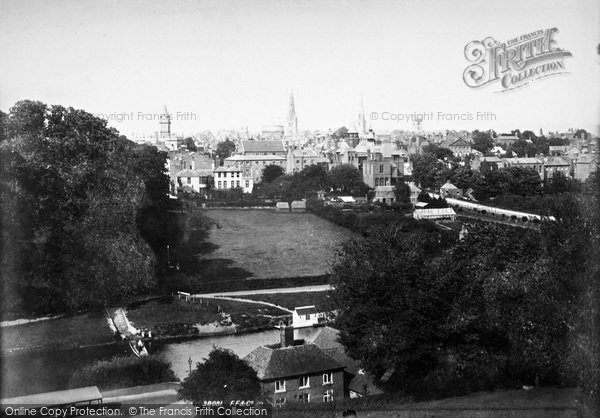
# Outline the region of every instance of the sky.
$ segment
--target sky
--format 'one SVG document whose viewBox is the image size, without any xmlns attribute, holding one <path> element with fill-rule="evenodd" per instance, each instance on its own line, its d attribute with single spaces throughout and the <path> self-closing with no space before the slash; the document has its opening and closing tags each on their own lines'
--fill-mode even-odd
<svg viewBox="0 0 600 418">
<path fill-rule="evenodd" d="M 408 114 L 425 113 L 422 130 L 475 129 L 554 131 L 580 127 L 599 135 L 600 109 L 600 3 L 595 0 L 557 1 L 553 0 L 483 1 L 478 0 L 418 1 L 351 0 L 341 1 L 236 1 L 0 0 L 0 110 L 7 112 L 18 100 L 29 99 L 82 109 L 101 116 L 125 135 L 150 135 L 159 129 L 158 116 L 166 105 L 173 117 L 172 130 L 186 135 L 208 130 L 248 128 L 253 133 L 265 125 L 285 124 L 290 94 L 293 90 L 299 130 L 334 130 L 341 126 L 352 127 L 360 110 L 361 95 L 368 124 L 375 130 L 413 130 L 414 124 Z M 556 28 L 555 45 L 573 54 L 563 60 L 566 74 L 545 77 L 516 90 L 503 93 L 499 82 L 474 89 L 464 84 L 463 73 L 471 63 L 464 57 L 466 44 L 490 37 L 502 42 L 548 28 Z"/>
</svg>

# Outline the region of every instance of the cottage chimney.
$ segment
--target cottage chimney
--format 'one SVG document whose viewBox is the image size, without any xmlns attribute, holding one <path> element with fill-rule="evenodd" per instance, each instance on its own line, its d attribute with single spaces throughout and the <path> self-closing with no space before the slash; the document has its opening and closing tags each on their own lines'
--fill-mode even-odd
<svg viewBox="0 0 600 418">
<path fill-rule="evenodd" d="M 290 346 L 293 346 L 294 340 L 294 336 L 293 327 L 284 323 L 282 320 L 279 325 L 280 325 L 280 347 L 283 348 Z"/>
</svg>

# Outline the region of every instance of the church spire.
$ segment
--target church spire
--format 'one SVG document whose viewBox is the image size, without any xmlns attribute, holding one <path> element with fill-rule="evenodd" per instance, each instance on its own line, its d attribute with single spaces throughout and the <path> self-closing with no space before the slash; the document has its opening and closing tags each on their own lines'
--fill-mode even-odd
<svg viewBox="0 0 600 418">
<path fill-rule="evenodd" d="M 288 112 L 287 118 L 287 122 L 286 137 L 293 139 L 296 139 L 298 131 L 297 124 L 297 118 L 295 110 L 295 106 L 294 102 L 293 91 L 291 91 L 290 96 Z"/>
</svg>

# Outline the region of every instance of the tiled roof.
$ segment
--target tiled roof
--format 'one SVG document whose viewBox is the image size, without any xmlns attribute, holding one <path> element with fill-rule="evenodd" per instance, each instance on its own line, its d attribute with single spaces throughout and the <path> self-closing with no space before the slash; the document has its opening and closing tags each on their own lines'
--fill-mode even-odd
<svg viewBox="0 0 600 418">
<path fill-rule="evenodd" d="M 258 378 L 262 380 L 275 379 L 335 370 L 340 370 L 345 367 L 331 357 L 325 354 L 320 348 L 313 344 L 305 344 L 303 345 L 293 346 L 272 349 L 264 346 L 259 347 L 254 350 L 244 358 L 247 362 L 257 373 Z"/>
<path fill-rule="evenodd" d="M 242 141 L 242 147 L 244 153 L 268 152 L 286 152 L 282 141 L 260 140 L 262 141 Z"/>
<path fill-rule="evenodd" d="M 544 160 L 544 165 L 547 166 L 568 166 L 569 162 L 562 157 L 558 156 L 553 156 L 551 157 L 546 157 Z"/>
<path fill-rule="evenodd" d="M 203 169 L 193 170 L 187 169 L 177 172 L 175 176 L 178 177 L 205 177 L 212 176 L 214 170 L 210 169 Z"/>
<path fill-rule="evenodd" d="M 458 139 L 450 144 L 449 146 L 451 147 L 462 146 L 471 146 L 471 144 L 463 139 L 461 138 Z"/>
<path fill-rule="evenodd" d="M 233 155 L 233 156 L 226 158 L 225 161 L 256 161 L 261 160 L 265 161 L 269 160 L 276 161 L 283 161 L 287 159 L 283 156 L 279 155 Z"/>
<path fill-rule="evenodd" d="M 542 161 L 536 158 L 528 157 L 524 157 L 518 158 L 520 157 L 517 157 L 513 158 L 508 158 L 502 159 L 506 162 L 510 164 L 540 164 Z"/>
<path fill-rule="evenodd" d="M 220 166 L 213 171 L 216 172 L 235 172 L 242 171 L 242 169 L 235 166 Z"/>
</svg>

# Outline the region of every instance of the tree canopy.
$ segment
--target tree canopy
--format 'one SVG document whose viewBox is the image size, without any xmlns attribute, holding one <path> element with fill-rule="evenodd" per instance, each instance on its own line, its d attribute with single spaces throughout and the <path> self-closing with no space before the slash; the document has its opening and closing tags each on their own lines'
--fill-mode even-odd
<svg viewBox="0 0 600 418">
<path fill-rule="evenodd" d="M 271 183 L 277 178 L 284 174 L 284 168 L 279 165 L 275 164 L 271 164 L 266 166 L 265 166 L 262 173 L 262 181 L 266 183 Z"/>
<path fill-rule="evenodd" d="M 76 310 L 113 303 L 155 285 L 157 257 L 143 237 L 157 248 L 162 244 L 150 224 L 164 224 L 168 201 L 168 178 L 164 170 L 166 155 L 150 147 L 138 146 L 107 126 L 105 121 L 81 110 L 23 100 L 12 107 L 7 117 L 0 118 L 6 137 L 0 144 L 2 159 L 0 191 L 3 226 L 1 267 L 4 290 L 10 294 L 11 309 L 19 307 L 36 312 Z"/>
<path fill-rule="evenodd" d="M 218 143 L 217 145 L 216 154 L 222 163 L 225 159 L 231 156 L 232 154 L 236 149 L 235 143 L 229 139 L 225 139 L 227 140 Z"/>
<path fill-rule="evenodd" d="M 461 241 L 424 223 L 408 220 L 373 231 L 365 238 L 347 242 L 340 251 L 332 268 L 333 289 L 330 295 L 341 340 L 350 356 L 376 377 L 387 390 L 400 390 L 418 397 L 449 395 L 497 387 L 539 383 L 543 385 L 580 385 L 589 397 L 597 396 L 600 380 L 598 354 L 598 296 L 600 292 L 599 237 L 598 176 L 593 176 L 582 192 L 556 194 L 549 204 L 556 221 L 542 223 L 540 231 L 481 224 L 468 225 L 468 235 Z"/>
<path fill-rule="evenodd" d="M 261 392 L 260 382 L 255 371 L 250 366 L 231 351 L 223 348 L 214 347 L 204 363 L 197 363 L 196 369 L 192 370 L 191 374 L 182 382 L 179 394 L 183 399 L 197 403 L 203 400 L 222 400 L 226 402 L 238 400 L 255 400 L 259 399 Z"/>
</svg>

